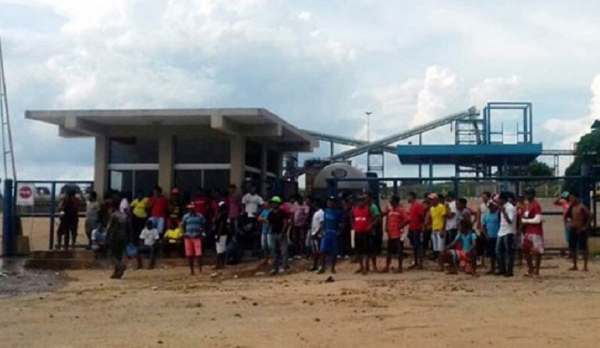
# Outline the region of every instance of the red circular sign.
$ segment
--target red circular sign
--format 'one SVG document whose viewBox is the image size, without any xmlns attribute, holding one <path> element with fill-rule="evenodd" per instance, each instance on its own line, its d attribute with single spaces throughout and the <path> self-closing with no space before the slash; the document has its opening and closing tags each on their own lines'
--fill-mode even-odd
<svg viewBox="0 0 600 348">
<path fill-rule="evenodd" d="M 33 193 L 30 187 L 28 186 L 24 186 L 19 189 L 19 194 L 20 198 L 25 199 L 29 199 L 32 195 Z"/>
</svg>

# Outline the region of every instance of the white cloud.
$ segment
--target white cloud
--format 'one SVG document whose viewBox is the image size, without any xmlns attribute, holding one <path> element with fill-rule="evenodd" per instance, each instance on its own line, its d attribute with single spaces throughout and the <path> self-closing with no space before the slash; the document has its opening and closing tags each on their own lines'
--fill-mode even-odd
<svg viewBox="0 0 600 348">
<path fill-rule="evenodd" d="M 310 21 L 312 17 L 312 13 L 308 11 L 302 11 L 302 12 L 298 14 L 298 18 L 304 21 Z"/>
<path fill-rule="evenodd" d="M 494 101 L 509 101 L 516 100 L 520 96 L 522 84 L 522 77 L 515 75 L 505 78 L 501 77 L 497 78 L 487 78 L 485 79 L 474 87 L 469 90 L 469 99 L 471 104 L 479 108 L 483 107 L 487 102 Z"/>
<path fill-rule="evenodd" d="M 590 132 L 590 127 L 595 120 L 600 119 L 600 73 L 594 77 L 590 87 L 592 97 L 589 106 L 589 114 L 583 117 L 573 117 L 565 119 L 552 119 L 548 120 L 544 123 L 544 127 L 547 131 L 561 135 L 561 139 L 558 144 L 560 148 L 567 149 L 573 148 L 573 144 L 577 142 L 582 136 Z"/>
</svg>

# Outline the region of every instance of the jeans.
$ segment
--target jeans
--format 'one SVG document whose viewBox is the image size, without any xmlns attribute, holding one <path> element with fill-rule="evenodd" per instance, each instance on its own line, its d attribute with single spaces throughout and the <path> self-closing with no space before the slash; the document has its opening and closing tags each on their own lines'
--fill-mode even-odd
<svg viewBox="0 0 600 348">
<path fill-rule="evenodd" d="M 161 239 L 165 232 L 165 218 L 163 217 L 151 217 L 149 220 L 153 222 L 154 226 L 157 230 L 159 234 L 161 237 Z"/>
<path fill-rule="evenodd" d="M 137 248 L 137 256 L 138 268 L 142 268 L 142 255 L 146 253 L 149 257 L 150 261 L 150 268 L 154 268 L 156 257 L 156 245 L 150 246 L 144 245 Z"/>
<path fill-rule="evenodd" d="M 498 271 L 503 274 L 513 274 L 514 261 L 515 255 L 515 234 L 509 234 L 498 238 L 496 248 Z"/>
<path fill-rule="evenodd" d="M 281 235 L 277 235 L 274 239 L 273 262 L 273 266 L 272 270 L 277 273 L 282 265 L 284 270 L 289 269 L 288 260 L 288 239 L 286 234 L 282 233 Z"/>
</svg>

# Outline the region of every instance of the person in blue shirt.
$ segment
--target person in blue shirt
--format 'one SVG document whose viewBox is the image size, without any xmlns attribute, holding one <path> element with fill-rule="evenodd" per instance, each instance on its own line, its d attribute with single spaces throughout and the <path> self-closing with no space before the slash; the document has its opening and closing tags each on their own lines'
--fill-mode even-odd
<svg viewBox="0 0 600 348">
<path fill-rule="evenodd" d="M 482 215 L 482 223 L 483 231 L 485 235 L 486 239 L 486 250 L 485 252 L 486 256 L 490 258 L 491 264 L 491 270 L 486 273 L 489 274 L 495 274 L 496 268 L 497 259 L 496 254 L 496 246 L 498 239 L 498 234 L 500 227 L 500 213 L 499 213 L 496 205 L 490 203 L 488 206 L 488 211 Z"/>
<path fill-rule="evenodd" d="M 197 213 L 196 208 L 194 204 L 190 204 L 187 206 L 188 212 L 183 218 L 181 224 L 184 239 L 185 253 L 188 260 L 191 275 L 194 275 L 194 259 L 198 260 L 199 273 L 202 273 L 202 268 L 203 264 L 202 257 L 202 238 L 205 233 L 206 220 L 203 215 Z"/>
<path fill-rule="evenodd" d="M 339 251 L 339 243 L 338 239 L 342 220 L 342 212 L 336 206 L 336 200 L 333 196 L 328 198 L 327 202 L 327 206 L 324 210 L 323 229 L 323 234 L 320 247 L 321 259 L 321 265 L 317 273 L 324 273 L 328 255 L 331 259 L 331 272 L 336 273 L 335 267 L 338 253 Z"/>
<path fill-rule="evenodd" d="M 445 253 L 449 266 L 449 274 L 457 274 L 459 265 L 461 261 L 465 261 L 465 270 L 467 274 L 472 274 L 474 277 L 477 276 L 476 271 L 476 265 L 477 253 L 476 251 L 477 235 L 472 228 L 472 222 L 468 220 L 462 220 L 459 224 L 459 233 L 456 237 L 445 249 Z"/>
<path fill-rule="evenodd" d="M 269 256 L 274 252 L 274 248 L 275 240 L 272 231 L 271 227 L 268 222 L 268 217 L 271 210 L 270 205 L 268 201 L 264 201 L 262 206 L 262 210 L 259 215 L 257 220 L 261 227 L 261 246 L 263 253 L 264 260 L 264 264 L 269 264 Z"/>
</svg>

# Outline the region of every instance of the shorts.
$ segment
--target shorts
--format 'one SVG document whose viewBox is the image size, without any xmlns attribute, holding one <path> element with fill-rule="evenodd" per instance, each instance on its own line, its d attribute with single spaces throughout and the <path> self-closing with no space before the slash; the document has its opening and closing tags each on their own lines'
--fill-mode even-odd
<svg viewBox="0 0 600 348">
<path fill-rule="evenodd" d="M 496 258 L 496 249 L 498 238 L 487 238 L 486 241 L 486 252 L 485 250 L 486 256 L 487 256 L 491 258 Z"/>
<path fill-rule="evenodd" d="M 223 236 L 218 236 L 216 243 L 216 250 L 217 254 L 224 254 L 226 251 L 227 236 L 225 235 Z"/>
<path fill-rule="evenodd" d="M 327 232 L 321 240 L 320 245 L 320 252 L 327 255 L 337 255 L 337 254 L 339 250 L 339 244 L 337 235 L 333 234 L 327 234 Z"/>
<path fill-rule="evenodd" d="M 272 234 L 268 233 L 266 234 L 261 234 L 261 246 L 262 250 L 268 253 L 274 251 L 275 241 L 275 236 Z"/>
<path fill-rule="evenodd" d="M 422 241 L 421 240 L 422 234 L 420 230 L 410 230 L 408 233 L 408 237 L 412 248 L 416 250 L 421 249 L 422 245 Z"/>
<path fill-rule="evenodd" d="M 543 236 L 529 233 L 525 235 L 523 242 L 522 249 L 523 247 L 523 252 L 528 253 L 532 252 L 538 254 L 544 254 L 544 243 Z"/>
<path fill-rule="evenodd" d="M 185 251 L 186 257 L 201 257 L 202 255 L 202 243 L 200 238 L 184 238 Z"/>
<path fill-rule="evenodd" d="M 387 250 L 387 255 L 390 256 L 395 256 L 399 255 L 402 251 L 403 247 L 403 242 L 404 241 L 399 238 L 396 238 L 392 239 L 388 239 Z"/>
<path fill-rule="evenodd" d="M 355 233 L 355 250 L 356 254 L 361 255 L 366 255 L 370 253 L 370 249 L 369 245 L 370 241 L 370 237 L 368 232 L 365 232 L 361 233 Z"/>
<path fill-rule="evenodd" d="M 441 252 L 444 250 L 445 246 L 445 240 L 443 236 L 443 232 L 439 231 L 433 231 L 432 234 L 432 247 L 435 252 Z"/>
<path fill-rule="evenodd" d="M 582 232 L 578 233 L 574 231 L 570 231 L 569 236 L 569 248 L 572 253 L 576 253 L 578 251 L 588 251 L 588 236 L 587 231 Z"/>
</svg>

